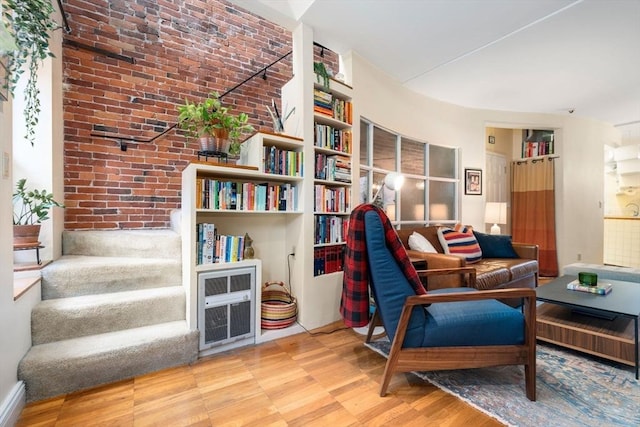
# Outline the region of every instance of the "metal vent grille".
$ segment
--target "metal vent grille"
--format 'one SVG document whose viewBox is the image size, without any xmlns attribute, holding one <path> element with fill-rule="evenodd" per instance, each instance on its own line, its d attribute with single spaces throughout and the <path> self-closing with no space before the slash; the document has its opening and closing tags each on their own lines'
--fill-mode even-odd
<svg viewBox="0 0 640 427">
<path fill-rule="evenodd" d="M 230 291 L 233 292 L 243 291 L 251 289 L 251 274 L 242 274 L 238 275 L 230 276 Z"/>
<path fill-rule="evenodd" d="M 213 278 L 208 278 L 204 280 L 205 286 L 205 297 L 209 296 L 226 294 L 228 292 L 227 287 L 227 277 L 217 277 Z"/>
</svg>

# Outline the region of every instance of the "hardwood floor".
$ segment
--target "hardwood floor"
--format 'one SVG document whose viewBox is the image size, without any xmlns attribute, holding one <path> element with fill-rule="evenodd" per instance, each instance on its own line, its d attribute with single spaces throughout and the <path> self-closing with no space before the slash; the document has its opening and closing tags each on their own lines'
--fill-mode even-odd
<svg viewBox="0 0 640 427">
<path fill-rule="evenodd" d="M 343 327 L 340 322 L 325 328 L 263 344 L 203 358 L 192 365 L 169 369 L 100 387 L 29 404 L 23 411 L 17 426 L 148 426 L 371 426 L 382 425 L 405 426 L 502 426 L 499 422 L 453 396 L 410 374 L 395 374 L 385 398 L 378 396 L 385 359 L 362 345 L 365 338 L 348 329 L 333 330 Z"/>
</svg>

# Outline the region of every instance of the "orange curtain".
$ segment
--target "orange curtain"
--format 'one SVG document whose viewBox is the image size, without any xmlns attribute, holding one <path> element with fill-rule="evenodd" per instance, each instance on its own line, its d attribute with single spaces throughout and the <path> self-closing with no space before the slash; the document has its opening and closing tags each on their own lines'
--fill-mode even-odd
<svg viewBox="0 0 640 427">
<path fill-rule="evenodd" d="M 556 243 L 555 222 L 554 166 L 551 158 L 514 162 L 513 166 L 512 187 L 512 237 L 514 242 L 538 244 L 539 248 L 539 272 L 540 276 L 554 277 L 558 275 L 558 267 Z"/>
</svg>

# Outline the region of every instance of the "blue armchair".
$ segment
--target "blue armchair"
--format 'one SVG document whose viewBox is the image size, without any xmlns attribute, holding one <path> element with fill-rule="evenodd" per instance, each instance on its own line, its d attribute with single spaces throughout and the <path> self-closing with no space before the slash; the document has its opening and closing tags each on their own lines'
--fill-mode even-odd
<svg viewBox="0 0 640 427">
<path fill-rule="evenodd" d="M 418 295 L 401 267 L 408 265 L 389 247 L 390 223 L 382 211 L 370 208 L 360 214 L 364 219 L 364 233 L 349 233 L 348 238 L 360 238 L 364 235 L 368 279 L 377 310 L 374 316 L 380 319 L 392 343 L 382 380 L 380 395 L 384 397 L 392 375 L 396 372 L 464 369 L 504 365 L 523 365 L 525 370 L 526 396 L 534 402 L 536 395 L 536 345 L 535 326 L 536 306 L 534 289 L 511 289 L 484 291 L 468 288 L 451 288 L 431 291 L 424 295 Z M 475 279 L 475 269 L 466 267 L 462 269 L 426 270 L 427 274 L 468 274 L 472 286 Z M 504 298 L 523 298 L 524 303 L 521 309 L 511 307 L 496 300 Z M 352 272 L 346 271 L 354 265 L 345 262 L 345 277 L 353 277 Z M 347 240 L 347 262 L 349 257 L 349 240 Z M 351 215 L 357 214 L 358 206 Z M 371 327 L 376 325 L 372 320 Z"/>
</svg>

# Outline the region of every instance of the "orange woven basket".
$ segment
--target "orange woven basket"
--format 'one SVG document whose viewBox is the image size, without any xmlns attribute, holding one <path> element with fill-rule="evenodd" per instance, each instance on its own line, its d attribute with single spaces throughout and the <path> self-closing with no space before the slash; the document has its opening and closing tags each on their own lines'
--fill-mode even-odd
<svg viewBox="0 0 640 427">
<path fill-rule="evenodd" d="M 290 291 L 283 282 L 266 282 L 262 287 L 261 310 L 261 325 L 262 329 L 278 329 L 285 328 L 293 324 L 297 318 L 297 302 L 295 297 L 293 297 Z"/>
</svg>

